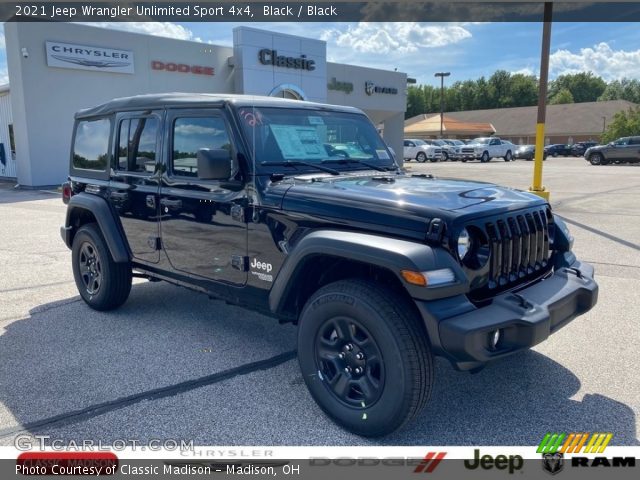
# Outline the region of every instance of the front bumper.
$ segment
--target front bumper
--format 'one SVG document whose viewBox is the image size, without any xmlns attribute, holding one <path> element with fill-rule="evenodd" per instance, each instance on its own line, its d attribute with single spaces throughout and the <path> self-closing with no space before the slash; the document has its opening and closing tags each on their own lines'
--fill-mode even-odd
<svg viewBox="0 0 640 480">
<path fill-rule="evenodd" d="M 521 290 L 509 292 L 496 296 L 489 305 L 478 308 L 466 301 L 467 308 L 471 304 L 472 310 L 451 304 L 433 305 L 434 302 L 417 302 L 428 330 L 435 352 L 447 358 L 459 369 L 466 370 L 478 368 L 488 361 L 503 357 L 531 347 L 543 341 L 578 316 L 590 310 L 597 302 L 598 286 L 593 279 L 594 270 L 591 265 L 576 261 L 569 267 L 560 267 L 549 277 Z M 494 349 L 490 345 L 490 335 L 500 329 L 500 340 Z"/>
</svg>

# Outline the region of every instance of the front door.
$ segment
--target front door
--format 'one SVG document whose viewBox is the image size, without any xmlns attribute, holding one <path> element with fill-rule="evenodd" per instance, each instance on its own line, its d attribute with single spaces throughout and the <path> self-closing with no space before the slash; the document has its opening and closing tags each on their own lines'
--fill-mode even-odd
<svg viewBox="0 0 640 480">
<path fill-rule="evenodd" d="M 158 165 L 161 148 L 161 138 L 160 134 L 162 119 L 161 112 L 140 112 L 136 113 L 119 114 L 116 118 L 114 158 L 112 166 L 114 174 L 110 183 L 108 199 L 118 213 L 134 259 L 154 263 L 159 262 L 159 237 L 158 212 L 159 186 Z"/>
<path fill-rule="evenodd" d="M 232 131 L 224 109 L 168 110 L 166 119 L 167 125 L 166 171 L 163 177 L 160 194 L 161 228 L 162 245 L 173 268 L 178 272 L 241 286 L 246 283 L 247 225 L 244 215 L 247 204 L 246 192 L 237 167 L 237 150 Z M 232 178 L 227 181 L 200 180 L 198 176 L 197 151 L 204 148 L 213 149 L 230 149 L 232 161 Z"/>
</svg>

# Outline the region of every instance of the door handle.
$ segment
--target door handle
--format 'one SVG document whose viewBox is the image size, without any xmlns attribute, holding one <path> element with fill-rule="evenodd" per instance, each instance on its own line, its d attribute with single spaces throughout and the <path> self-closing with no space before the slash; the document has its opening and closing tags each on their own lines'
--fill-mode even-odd
<svg viewBox="0 0 640 480">
<path fill-rule="evenodd" d="M 123 201 L 128 199 L 129 195 L 127 192 L 120 192 L 112 191 L 110 194 L 110 198 L 114 199 L 115 200 L 119 200 Z"/>
<path fill-rule="evenodd" d="M 160 199 L 160 204 L 163 206 L 175 208 L 182 208 L 182 201 L 178 199 L 174 200 L 169 199 L 165 198 Z"/>
<path fill-rule="evenodd" d="M 156 207 L 156 203 L 155 196 L 153 195 L 147 195 L 145 199 L 146 206 L 149 208 L 153 209 Z"/>
</svg>

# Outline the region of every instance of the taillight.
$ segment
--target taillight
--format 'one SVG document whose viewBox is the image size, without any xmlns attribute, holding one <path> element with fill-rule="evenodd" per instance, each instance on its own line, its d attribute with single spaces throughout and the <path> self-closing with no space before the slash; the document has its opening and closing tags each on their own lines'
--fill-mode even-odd
<svg viewBox="0 0 640 480">
<path fill-rule="evenodd" d="M 63 203 L 68 204 L 70 200 L 70 199 L 73 195 L 73 191 L 69 182 L 65 182 L 62 186 L 62 197 Z"/>
</svg>

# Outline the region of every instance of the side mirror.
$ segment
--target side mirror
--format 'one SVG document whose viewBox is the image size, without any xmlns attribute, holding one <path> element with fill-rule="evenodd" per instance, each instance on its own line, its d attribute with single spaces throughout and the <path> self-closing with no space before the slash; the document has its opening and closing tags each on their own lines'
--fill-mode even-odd
<svg viewBox="0 0 640 480">
<path fill-rule="evenodd" d="M 232 171 L 231 164 L 231 153 L 225 149 L 210 149 L 204 148 L 197 151 L 198 178 L 204 180 L 229 180 Z"/>
</svg>

